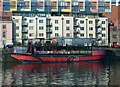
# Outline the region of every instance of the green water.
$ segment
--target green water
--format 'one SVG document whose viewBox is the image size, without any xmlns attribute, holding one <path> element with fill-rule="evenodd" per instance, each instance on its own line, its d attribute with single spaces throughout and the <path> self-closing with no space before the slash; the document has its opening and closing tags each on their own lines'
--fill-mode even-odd
<svg viewBox="0 0 120 87">
<path fill-rule="evenodd" d="M 51 63 L 27 64 L 9 63 L 0 63 L 0 86 L 7 87 L 30 87 L 54 87 L 58 86 L 63 87 L 77 87 L 75 86 L 82 87 L 86 86 L 99 87 L 113 87 L 114 84 L 116 86 L 114 87 L 119 87 L 120 85 L 120 60 L 113 60 L 114 59 L 113 57 L 112 60 L 109 60 L 96 62 L 84 62 L 66 63 Z M 0 56 L 4 59 L 11 59 L 10 56 L 6 55 L 4 56 Z M 117 59 L 119 59 L 120 58 L 115 58 Z"/>
</svg>

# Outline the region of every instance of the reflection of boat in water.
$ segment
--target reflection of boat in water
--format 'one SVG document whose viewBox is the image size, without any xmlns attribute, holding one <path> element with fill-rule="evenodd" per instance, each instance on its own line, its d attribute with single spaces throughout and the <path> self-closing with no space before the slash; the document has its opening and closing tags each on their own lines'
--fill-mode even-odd
<svg viewBox="0 0 120 87">
<path fill-rule="evenodd" d="M 35 84 L 39 85 L 37 84 L 46 85 L 54 85 L 52 84 L 59 85 L 70 85 L 65 83 L 69 83 L 73 84 L 78 80 L 82 82 L 86 81 L 90 81 L 89 80 L 85 80 L 85 78 L 93 80 L 93 77 L 92 76 L 96 75 L 97 77 L 99 73 L 102 68 L 102 67 L 101 63 L 97 62 L 93 63 L 87 62 L 80 62 L 78 63 L 50 63 L 42 64 L 44 63 L 36 64 L 27 64 L 15 65 L 11 67 L 11 69 L 13 73 L 12 75 L 15 81 L 14 80 L 14 85 L 16 82 L 16 84 L 18 83 L 19 85 L 20 80 L 23 84 L 24 82 L 24 85 L 28 84 L 32 85 L 30 84 Z M 78 83 L 80 82 L 76 83 L 76 84 L 80 84 Z"/>
<path fill-rule="evenodd" d="M 79 70 L 83 69 L 81 70 L 86 69 L 92 69 L 93 72 L 99 72 L 97 71 L 101 68 L 102 64 L 99 62 L 79 62 L 75 63 L 47 63 L 33 64 L 23 64 L 12 66 L 12 69 L 15 73 L 15 71 L 18 72 L 20 71 L 25 72 L 31 72 L 32 74 L 32 71 L 36 71 L 38 74 L 40 70 L 40 72 L 46 72 L 46 74 L 48 70 L 52 69 L 52 72 L 56 72 L 60 70 L 61 69 L 68 69 L 68 67 L 73 67 L 71 68 Z"/>
</svg>

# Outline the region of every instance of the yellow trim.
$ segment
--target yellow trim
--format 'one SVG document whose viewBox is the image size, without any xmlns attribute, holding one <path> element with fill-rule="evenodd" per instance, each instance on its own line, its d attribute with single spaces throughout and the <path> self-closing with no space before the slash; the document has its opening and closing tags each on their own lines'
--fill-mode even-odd
<svg viewBox="0 0 120 87">
<path fill-rule="evenodd" d="M 64 1 L 69 1 L 70 3 L 70 9 L 63 9 L 60 11 L 65 12 L 72 12 L 72 0 L 66 0 Z"/>
<path fill-rule="evenodd" d="M 71 0 L 64 0 L 66 1 L 70 1 L 71 3 Z"/>
<path fill-rule="evenodd" d="M 5 12 L 12 12 L 10 11 L 2 11 Z"/>
<path fill-rule="evenodd" d="M 12 1 L 16 1 L 15 8 L 13 9 L 14 8 L 10 8 L 10 11 L 17 11 L 17 0 L 10 0 L 10 3 Z"/>
<path fill-rule="evenodd" d="M 63 9 L 60 11 L 65 12 L 71 12 L 71 9 Z"/>
</svg>

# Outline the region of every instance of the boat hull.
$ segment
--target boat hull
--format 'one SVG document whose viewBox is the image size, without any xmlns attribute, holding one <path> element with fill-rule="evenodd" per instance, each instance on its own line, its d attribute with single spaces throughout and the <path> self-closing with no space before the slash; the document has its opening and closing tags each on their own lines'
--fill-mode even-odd
<svg viewBox="0 0 120 87">
<path fill-rule="evenodd" d="M 41 54 L 37 55 L 29 54 L 19 53 L 15 53 L 10 55 L 12 56 L 10 57 L 14 57 L 13 58 L 18 60 L 21 61 L 37 62 L 71 62 L 80 61 L 84 61 L 99 60 L 101 59 L 105 56 L 103 55 L 84 55 L 74 54 L 76 55 L 70 54 Z"/>
</svg>

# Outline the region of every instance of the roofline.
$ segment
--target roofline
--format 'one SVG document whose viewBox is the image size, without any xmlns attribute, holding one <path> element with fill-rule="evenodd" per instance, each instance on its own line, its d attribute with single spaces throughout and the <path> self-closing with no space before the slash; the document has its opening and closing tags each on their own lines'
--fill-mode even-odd
<svg viewBox="0 0 120 87">
<path fill-rule="evenodd" d="M 102 15 L 104 13 L 98 13 L 86 12 L 48 12 L 40 11 L 42 12 L 38 11 L 11 11 L 14 13 L 41 13 L 46 14 L 51 13 L 49 14 L 56 13 L 66 13 L 75 14 L 79 14 L 92 15 Z"/>
</svg>

